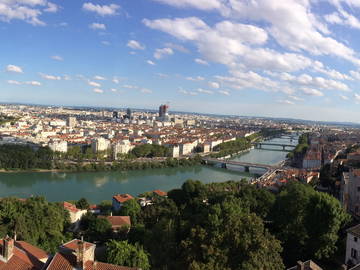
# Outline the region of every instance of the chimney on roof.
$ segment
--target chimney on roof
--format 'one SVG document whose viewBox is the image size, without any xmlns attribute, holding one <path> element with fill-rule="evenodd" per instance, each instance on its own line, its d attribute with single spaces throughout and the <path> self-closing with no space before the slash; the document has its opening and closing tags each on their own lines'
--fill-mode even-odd
<svg viewBox="0 0 360 270">
<path fill-rule="evenodd" d="M 81 240 L 79 240 L 77 244 L 76 257 L 76 267 L 79 269 L 85 269 L 85 243 Z"/>
<path fill-rule="evenodd" d="M 14 250 L 14 240 L 8 236 L 6 236 L 6 237 L 3 241 L 2 255 L 6 262 L 7 261 L 13 256 Z"/>
<path fill-rule="evenodd" d="M 297 261 L 297 270 L 305 270 L 305 266 L 303 262 L 301 261 Z"/>
</svg>

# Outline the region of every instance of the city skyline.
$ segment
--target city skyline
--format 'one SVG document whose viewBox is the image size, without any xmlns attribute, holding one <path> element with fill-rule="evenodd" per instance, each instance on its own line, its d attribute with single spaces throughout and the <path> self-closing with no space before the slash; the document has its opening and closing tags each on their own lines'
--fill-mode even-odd
<svg viewBox="0 0 360 270">
<path fill-rule="evenodd" d="M 359 12 L 360 4 L 350 0 L 312 1 L 305 0 L 276 2 L 268 0 L 244 1 L 209 0 L 205 1 L 173 0 L 105 1 L 86 1 L 80 2 L 36 0 L 8 1 L 0 1 L 0 31 L 5 39 L 0 45 L 0 102 L 29 103 L 74 106 L 124 107 L 154 109 L 169 101 L 173 110 L 177 111 L 218 114 L 294 118 L 298 119 L 349 122 L 359 123 L 357 116 L 359 112 L 360 93 L 357 86 L 360 79 L 359 41 L 355 34 L 360 30 Z"/>
</svg>

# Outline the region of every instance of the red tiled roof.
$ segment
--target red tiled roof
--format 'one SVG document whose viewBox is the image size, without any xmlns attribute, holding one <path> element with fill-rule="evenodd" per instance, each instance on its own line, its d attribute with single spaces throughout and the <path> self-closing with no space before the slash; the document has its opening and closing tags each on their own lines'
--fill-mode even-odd
<svg viewBox="0 0 360 270">
<path fill-rule="evenodd" d="M 113 229 L 114 228 L 119 228 L 123 226 L 131 226 L 131 223 L 130 216 L 99 216 L 99 218 L 106 218 L 111 224 Z"/>
<path fill-rule="evenodd" d="M 155 190 L 152 192 L 160 196 L 167 196 L 167 192 L 165 192 L 161 190 Z"/>
<path fill-rule="evenodd" d="M 63 207 L 67 210 L 71 212 L 77 213 L 76 212 L 80 211 L 80 209 L 76 209 L 78 208 L 76 206 L 72 204 L 67 202 L 63 202 Z"/>
<path fill-rule="evenodd" d="M 78 243 L 81 241 L 77 239 L 74 239 L 62 245 L 63 248 L 65 248 L 69 249 L 73 251 L 76 251 L 78 246 Z M 87 242 L 84 241 L 85 245 L 85 249 L 87 249 L 94 245 L 93 243 Z"/>
<path fill-rule="evenodd" d="M 131 195 L 127 194 L 119 194 L 112 197 L 114 198 L 114 199 L 120 203 L 123 203 L 129 200 L 134 199 Z"/>
<path fill-rule="evenodd" d="M 22 241 L 16 241 L 15 244 L 15 246 L 23 250 L 27 253 L 30 254 L 40 260 L 46 258 L 50 256 L 43 250 L 26 242 Z"/>
<path fill-rule="evenodd" d="M 7 262 L 0 260 L 0 270 L 41 270 L 44 264 L 36 258 L 36 254 L 32 254 L 19 248 L 16 246 L 14 246 L 13 255 Z M 0 240 L 0 253 L 2 253 L 3 244 L 3 240 Z"/>
</svg>

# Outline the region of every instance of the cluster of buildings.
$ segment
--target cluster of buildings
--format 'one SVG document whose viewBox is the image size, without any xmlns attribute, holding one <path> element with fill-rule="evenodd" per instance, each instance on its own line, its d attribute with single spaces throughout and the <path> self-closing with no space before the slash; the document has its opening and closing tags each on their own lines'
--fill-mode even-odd
<svg viewBox="0 0 360 270">
<path fill-rule="evenodd" d="M 207 153 L 212 151 L 218 144 L 253 134 L 263 128 L 285 128 L 292 129 L 291 125 L 283 123 L 274 122 L 270 120 L 249 119 L 229 117 L 186 114 L 169 114 L 169 105 L 161 105 L 158 112 L 133 111 L 129 108 L 125 111 L 110 111 L 87 109 L 76 109 L 57 107 L 39 107 L 19 105 L 1 105 L 0 114 L 15 116 L 20 119 L 13 124 L 9 122 L 0 126 L 0 144 L 23 144 L 49 146 L 53 151 L 65 153 L 73 146 L 79 146 L 84 150 L 90 148 L 93 153 L 102 153 L 109 158 L 115 159 L 121 154 L 128 154 L 135 146 L 143 144 L 155 144 L 169 147 L 172 157 L 188 156 L 195 152 Z"/>
</svg>

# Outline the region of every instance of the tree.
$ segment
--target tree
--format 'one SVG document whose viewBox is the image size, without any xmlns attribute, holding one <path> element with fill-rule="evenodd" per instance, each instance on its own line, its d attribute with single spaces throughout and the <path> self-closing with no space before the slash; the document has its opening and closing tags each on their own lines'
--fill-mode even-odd
<svg viewBox="0 0 360 270">
<path fill-rule="evenodd" d="M 132 199 L 123 203 L 123 204 L 120 210 L 120 215 L 126 216 L 130 216 L 131 218 L 131 222 L 134 224 L 136 224 L 139 213 L 140 215 L 141 208 L 140 204 L 134 199 Z"/>
<path fill-rule="evenodd" d="M 111 223 L 105 218 L 99 217 L 93 216 L 95 215 L 90 215 L 83 224 L 87 224 L 87 228 L 85 234 L 90 240 L 91 241 L 105 241 L 111 237 L 112 232 L 112 228 Z"/>
<path fill-rule="evenodd" d="M 83 198 L 79 199 L 76 203 L 76 207 L 80 209 L 88 209 L 90 205 L 89 204 L 86 198 Z"/>
<path fill-rule="evenodd" d="M 339 202 L 333 197 L 327 194 L 318 192 L 314 190 L 310 186 L 296 182 L 292 182 L 286 186 L 276 198 L 276 201 L 271 212 L 271 217 L 273 221 L 272 227 L 272 231 L 283 244 L 284 251 L 283 256 L 287 264 L 293 264 L 298 260 L 312 258 L 318 259 L 329 258 L 336 250 L 336 245 L 339 230 L 349 221 L 349 217 L 342 208 Z"/>
<path fill-rule="evenodd" d="M 146 270 L 150 269 L 150 265 L 148 257 L 148 254 L 144 251 L 143 247 L 142 247 L 137 244 L 134 245 L 130 244 L 126 241 L 120 241 L 110 240 L 106 245 L 106 259 L 108 263 L 125 266 L 132 267 L 137 267 Z"/>
</svg>

